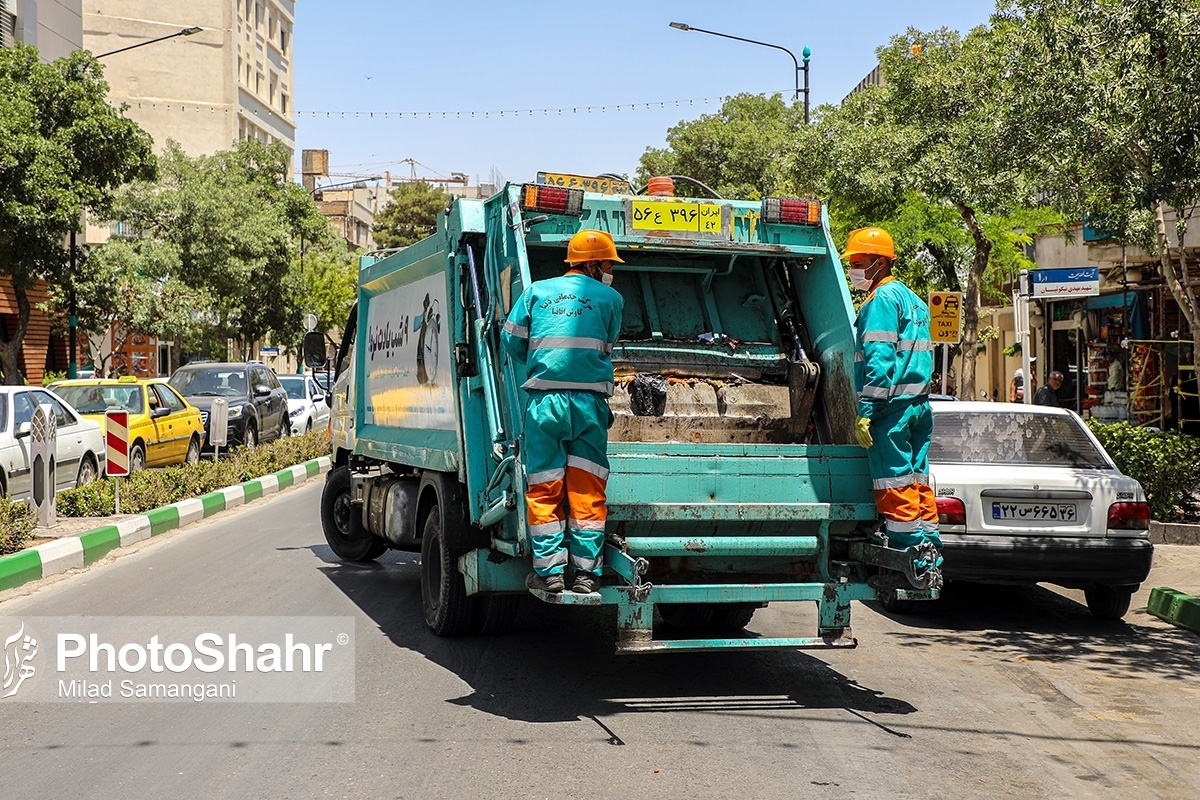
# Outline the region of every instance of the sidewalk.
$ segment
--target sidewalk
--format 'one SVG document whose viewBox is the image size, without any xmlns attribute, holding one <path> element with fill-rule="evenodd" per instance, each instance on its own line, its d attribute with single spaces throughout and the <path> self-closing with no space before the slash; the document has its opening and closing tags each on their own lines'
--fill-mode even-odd
<svg viewBox="0 0 1200 800">
<path fill-rule="evenodd" d="M 111 551 L 187 525 L 306 481 L 329 470 L 332 462 L 327 455 L 247 482 L 149 511 L 143 514 L 102 517 L 58 518 L 59 525 L 50 529 L 35 529 L 34 536 L 53 540 L 0 558 L 0 591 L 69 570 L 90 565 Z"/>
</svg>

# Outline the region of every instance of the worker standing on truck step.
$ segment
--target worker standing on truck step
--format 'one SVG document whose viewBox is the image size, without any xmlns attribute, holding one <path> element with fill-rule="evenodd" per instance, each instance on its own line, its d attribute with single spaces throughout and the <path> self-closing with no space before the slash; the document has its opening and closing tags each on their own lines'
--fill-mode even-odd
<svg viewBox="0 0 1200 800">
<path fill-rule="evenodd" d="M 611 353 L 621 327 L 623 297 L 611 287 L 613 263 L 621 263 L 611 234 L 596 230 L 580 230 L 569 242 L 566 262 L 570 267 L 563 276 L 535 282 L 525 289 L 514 305 L 502 331 L 503 345 L 515 360 L 526 364 L 528 377 L 522 387 L 528 392 L 521 454 L 527 482 L 525 495 L 534 569 L 525 582 L 529 588 L 552 592 L 563 592 L 568 555 L 565 534 L 569 534 L 570 562 L 574 569 L 573 592 L 590 593 L 597 589 L 607 515 L 606 490 L 609 466 L 606 454 L 609 428 L 614 420 L 607 401 L 613 392 L 614 378 Z"/>
<path fill-rule="evenodd" d="M 876 506 L 884 520 L 889 547 L 903 549 L 929 542 L 941 551 L 936 501 L 929 483 L 928 453 L 934 426 L 928 396 L 933 367 L 933 348 L 930 335 L 930 317 L 927 304 L 890 273 L 896 252 L 892 238 L 883 228 L 868 227 L 852 231 L 841 258 L 850 263 L 849 275 L 852 286 L 869 293 L 856 319 L 855 387 L 859 394 L 855 433 L 858 443 L 867 450 Z M 940 555 L 935 564 L 916 564 L 917 568 L 941 566 Z"/>
</svg>

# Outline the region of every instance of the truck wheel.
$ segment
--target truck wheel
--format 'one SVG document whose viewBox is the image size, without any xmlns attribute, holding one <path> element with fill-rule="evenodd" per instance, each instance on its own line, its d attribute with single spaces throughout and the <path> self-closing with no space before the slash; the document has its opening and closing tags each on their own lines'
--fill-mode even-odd
<svg viewBox="0 0 1200 800">
<path fill-rule="evenodd" d="M 1093 616 L 1100 619 L 1113 620 L 1122 618 L 1129 610 L 1133 589 L 1129 587 L 1117 586 L 1093 586 L 1085 589 L 1085 597 L 1088 608 Z"/>
<path fill-rule="evenodd" d="M 478 599 L 475 631 L 481 635 L 501 635 L 509 633 L 514 627 L 521 599 L 519 595 L 482 595 Z"/>
<path fill-rule="evenodd" d="M 758 608 L 758 604 L 718 604 L 713 607 L 712 624 L 715 627 L 730 630 L 741 630 L 748 626 Z"/>
<path fill-rule="evenodd" d="M 458 570 L 455 553 L 446 545 L 443 538 L 440 507 L 435 503 L 427 512 L 422 535 L 421 560 L 421 576 L 422 602 L 427 625 L 437 636 L 455 636 L 464 634 L 470 630 L 474 621 L 475 599 L 467 596 L 463 577 Z"/>
<path fill-rule="evenodd" d="M 340 560 L 360 563 L 373 561 L 387 551 L 387 544 L 376 537 L 368 536 L 350 539 L 350 516 L 353 511 L 351 500 L 349 467 L 334 468 L 327 476 L 321 499 L 321 516 L 323 532 L 330 547 Z"/>
<path fill-rule="evenodd" d="M 706 627 L 712 622 L 714 608 L 708 604 L 659 604 L 657 607 L 660 612 L 665 623 L 679 630 L 692 630 Z"/>
<path fill-rule="evenodd" d="M 878 593 L 878 601 L 885 611 L 893 614 L 908 615 L 917 613 L 918 609 L 918 601 L 904 600 L 897 599 L 894 590 L 880 590 Z"/>
</svg>

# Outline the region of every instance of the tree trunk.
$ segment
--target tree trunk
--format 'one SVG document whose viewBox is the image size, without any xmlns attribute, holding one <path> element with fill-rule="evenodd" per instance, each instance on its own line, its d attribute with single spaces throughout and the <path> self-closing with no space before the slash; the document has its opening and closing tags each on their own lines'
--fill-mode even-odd
<svg viewBox="0 0 1200 800">
<path fill-rule="evenodd" d="M 1153 208 L 1161 269 L 1166 283 L 1180 309 L 1181 314 L 1187 321 L 1193 340 L 1200 332 L 1200 313 L 1195 296 L 1188 280 L 1185 261 L 1183 236 L 1181 234 L 1179 243 L 1181 267 L 1184 269 L 1183 282 L 1176 272 L 1174 262 L 1170 254 L 1170 245 L 1167 235 L 1163 203 L 1159 200 Z M 1197 362 L 1194 346 L 1192 349 L 1193 363 Z"/>
<path fill-rule="evenodd" d="M 30 314 L 30 304 L 25 289 L 14 285 L 14 293 L 17 301 L 18 313 L 16 328 L 10 337 L 6 337 L 5 326 L 0 325 L 0 367 L 3 371 L 4 385 L 23 385 L 26 381 L 20 369 L 20 354 L 24 338 L 27 331 Z"/>
<path fill-rule="evenodd" d="M 972 208 L 961 202 L 954 202 L 975 242 L 975 254 L 968 276 L 963 301 L 962 370 L 958 384 L 960 399 L 971 400 L 977 399 L 976 388 L 976 343 L 978 339 L 979 313 L 981 302 L 981 283 L 988 264 L 993 244 L 981 227 Z"/>
</svg>

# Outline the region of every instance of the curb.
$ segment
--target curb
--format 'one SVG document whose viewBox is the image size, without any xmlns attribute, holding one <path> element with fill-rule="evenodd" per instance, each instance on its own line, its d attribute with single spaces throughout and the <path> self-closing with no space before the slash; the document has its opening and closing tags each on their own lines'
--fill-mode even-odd
<svg viewBox="0 0 1200 800">
<path fill-rule="evenodd" d="M 1170 623 L 1200 633 L 1200 599 L 1182 593 L 1168 587 L 1155 587 L 1151 592 L 1147 608 L 1149 613 Z"/>
<path fill-rule="evenodd" d="M 306 481 L 331 469 L 331 457 L 323 456 L 259 478 L 152 510 L 115 524 L 107 525 L 30 548 L 0 558 L 0 592 L 32 581 L 90 565 L 111 551 L 187 525 Z"/>
</svg>

